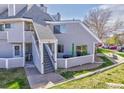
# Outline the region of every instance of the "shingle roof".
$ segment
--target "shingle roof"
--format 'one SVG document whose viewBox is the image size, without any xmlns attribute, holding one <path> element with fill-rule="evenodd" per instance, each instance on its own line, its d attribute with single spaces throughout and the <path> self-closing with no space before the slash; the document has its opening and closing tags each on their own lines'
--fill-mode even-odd
<svg viewBox="0 0 124 93">
<path fill-rule="evenodd" d="M 40 8 L 41 7 L 35 4 L 30 7 L 29 5 L 28 5 L 24 7 L 21 11 L 14 16 L 8 16 L 8 9 L 7 9 L 1 13 L 0 14 L 0 19 L 11 18 L 29 18 L 33 19 L 33 21 L 39 22 L 36 20 L 45 21 L 49 21 L 53 20 L 51 16 L 47 13 L 43 12 Z M 27 8 L 31 7 L 30 8 L 30 9 Z"/>
<path fill-rule="evenodd" d="M 28 6 L 24 7 L 18 14 L 15 15 L 17 16 L 14 16 L 8 17 L 8 9 L 1 14 L 0 13 L 0 17 L 1 19 L 8 18 L 29 18 L 33 20 L 34 27 L 37 34 L 41 42 L 41 40 L 52 40 L 54 40 L 52 39 L 56 40 L 56 38 L 48 26 L 49 25 L 46 25 L 45 21 L 52 21 L 53 20 L 50 15 L 42 11 L 39 6 L 35 5 L 34 5 L 29 9 L 28 10 Z"/>
<path fill-rule="evenodd" d="M 34 22 L 33 25 L 34 23 L 34 27 L 39 39 L 41 40 L 39 41 L 46 40 L 56 40 L 56 38 L 48 26 L 49 25 L 42 25 Z"/>
</svg>

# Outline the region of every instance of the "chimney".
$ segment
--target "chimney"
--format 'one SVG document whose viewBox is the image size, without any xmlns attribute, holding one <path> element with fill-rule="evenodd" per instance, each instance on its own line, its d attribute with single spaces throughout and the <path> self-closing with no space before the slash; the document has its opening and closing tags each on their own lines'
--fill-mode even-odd
<svg viewBox="0 0 124 93">
<path fill-rule="evenodd" d="M 59 12 L 58 12 L 56 16 L 57 16 L 58 21 L 60 21 L 61 20 L 61 16 Z"/>
<path fill-rule="evenodd" d="M 8 4 L 8 16 L 15 16 L 15 4 Z"/>
<path fill-rule="evenodd" d="M 44 6 L 44 4 L 40 4 L 40 7 L 42 11 L 47 13 L 47 8 L 48 7 Z"/>
<path fill-rule="evenodd" d="M 53 17 L 56 21 L 60 21 L 61 20 L 61 16 L 59 12 L 55 15 L 52 15 Z"/>
</svg>

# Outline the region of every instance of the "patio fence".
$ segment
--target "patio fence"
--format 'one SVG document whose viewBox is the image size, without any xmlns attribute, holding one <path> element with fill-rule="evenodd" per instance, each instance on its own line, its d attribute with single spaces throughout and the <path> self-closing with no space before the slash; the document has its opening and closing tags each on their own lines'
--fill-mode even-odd
<svg viewBox="0 0 124 93">
<path fill-rule="evenodd" d="M 23 61 L 23 57 L 20 57 L 16 58 L 0 58 L 0 68 L 6 68 L 6 69 L 19 67 L 23 67 L 24 65 Z"/>
<path fill-rule="evenodd" d="M 68 68 L 81 65 L 88 63 L 92 63 L 93 61 L 93 55 L 85 55 L 87 56 L 82 56 L 69 58 L 58 58 L 57 61 L 58 68 Z"/>
</svg>

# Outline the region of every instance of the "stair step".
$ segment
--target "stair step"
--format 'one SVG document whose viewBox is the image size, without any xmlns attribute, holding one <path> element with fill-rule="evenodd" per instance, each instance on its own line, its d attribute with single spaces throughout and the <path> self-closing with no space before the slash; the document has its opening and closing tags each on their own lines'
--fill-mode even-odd
<svg viewBox="0 0 124 93">
<path fill-rule="evenodd" d="M 52 68 L 48 68 L 50 69 L 44 69 L 44 71 L 54 71 L 54 69 Z"/>
<path fill-rule="evenodd" d="M 54 66 L 51 64 L 47 64 L 49 65 L 44 65 L 45 67 Z"/>
<path fill-rule="evenodd" d="M 45 69 L 52 69 L 50 68 L 54 69 L 51 65 L 47 65 L 49 66 L 44 66 Z"/>
<path fill-rule="evenodd" d="M 50 69 L 46 70 L 43 71 L 45 72 L 51 72 L 56 71 L 52 69 L 48 70 Z"/>
<path fill-rule="evenodd" d="M 52 63 L 46 50 L 45 45 L 44 47 L 44 58 L 43 56 L 44 60 L 44 73 L 50 73 L 55 71 L 54 68 L 54 67 Z"/>
</svg>

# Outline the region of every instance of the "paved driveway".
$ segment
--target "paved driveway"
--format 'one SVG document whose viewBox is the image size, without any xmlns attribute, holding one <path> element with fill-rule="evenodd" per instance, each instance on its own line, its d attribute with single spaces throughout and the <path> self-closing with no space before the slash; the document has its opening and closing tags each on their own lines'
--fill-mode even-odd
<svg viewBox="0 0 124 93">
<path fill-rule="evenodd" d="M 50 73 L 41 75 L 43 74 L 39 74 L 41 73 L 39 72 L 38 71 L 35 67 L 25 67 L 26 74 L 30 85 L 30 87 L 34 89 L 35 88 L 48 88 L 48 87 L 57 83 L 63 82 L 64 80 L 64 78 L 60 75 L 56 73 Z"/>
</svg>

